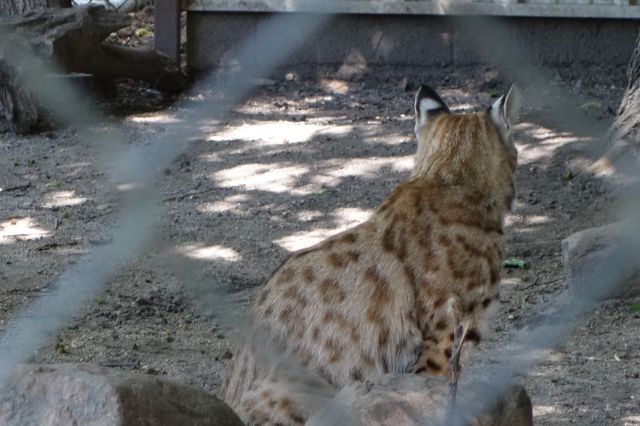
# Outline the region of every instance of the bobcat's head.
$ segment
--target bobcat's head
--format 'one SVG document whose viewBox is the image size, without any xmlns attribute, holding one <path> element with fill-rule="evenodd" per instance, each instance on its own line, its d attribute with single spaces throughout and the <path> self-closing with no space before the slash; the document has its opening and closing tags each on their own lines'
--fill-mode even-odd
<svg viewBox="0 0 640 426">
<path fill-rule="evenodd" d="M 416 94 L 415 105 L 416 118 L 415 131 L 418 141 L 418 146 L 413 175 L 426 177 L 440 184 L 472 187 L 482 191 L 502 195 L 510 202 L 514 194 L 513 177 L 517 164 L 517 151 L 511 139 L 511 130 L 515 120 L 519 103 L 519 94 L 517 88 L 513 85 L 506 95 L 500 97 L 486 111 L 466 114 L 452 114 L 444 102 L 436 92 L 423 84 Z"/>
</svg>

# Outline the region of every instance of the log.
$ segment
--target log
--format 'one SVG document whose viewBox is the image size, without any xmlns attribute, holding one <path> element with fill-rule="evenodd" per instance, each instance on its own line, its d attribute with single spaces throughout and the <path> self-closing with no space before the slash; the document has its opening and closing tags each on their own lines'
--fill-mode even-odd
<svg viewBox="0 0 640 426">
<path fill-rule="evenodd" d="M 43 110 L 36 104 L 34 96 L 24 89 L 19 77 L 22 64 L 9 63 L 5 59 L 3 46 L 13 46 L 17 43 L 23 44 L 25 48 L 36 52 L 39 58 L 48 63 L 55 63 L 62 71 L 70 73 L 84 73 L 107 79 L 122 78 L 126 77 L 144 81 L 165 92 L 178 92 L 184 90 L 188 83 L 187 77 L 173 61 L 155 50 L 124 47 L 105 43 L 104 39 L 110 34 L 130 24 L 126 16 L 100 7 L 91 6 L 78 8 L 37 10 L 21 17 L 6 18 L 0 22 L 0 122 L 0 131 L 7 130 L 26 134 L 43 120 Z"/>
<path fill-rule="evenodd" d="M 40 124 L 44 118 L 43 112 L 35 98 L 23 85 L 20 78 L 20 73 L 27 64 L 18 63 L 10 66 L 3 61 L 4 53 L 4 46 L 0 42 L 0 132 L 11 132 L 21 134 L 27 133 Z M 30 49 L 31 47 L 23 40 L 15 37 L 11 37 L 11 41 L 17 43 L 18 47 Z M 2 37 L 8 37 L 4 33 Z"/>
<path fill-rule="evenodd" d="M 41 9 L 52 8 L 71 7 L 71 0 L 0 0 L 0 17 L 6 17 L 26 14 L 35 10 Z"/>
<path fill-rule="evenodd" d="M 591 171 L 598 173 L 611 173 L 622 172 L 637 167 L 637 162 L 640 158 L 640 32 L 639 32 L 635 49 L 633 53 L 627 70 L 628 84 L 617 112 L 616 118 L 611 128 L 608 149 L 604 155 L 591 166 Z"/>
</svg>

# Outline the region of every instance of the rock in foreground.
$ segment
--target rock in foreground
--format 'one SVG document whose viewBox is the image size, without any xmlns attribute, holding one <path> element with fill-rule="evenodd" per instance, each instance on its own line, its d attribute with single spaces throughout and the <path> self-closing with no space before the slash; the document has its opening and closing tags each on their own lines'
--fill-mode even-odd
<svg viewBox="0 0 640 426">
<path fill-rule="evenodd" d="M 241 422 L 232 409 L 212 395 L 198 389 L 159 378 L 116 371 L 88 364 L 60 364 L 56 365 L 24 365 L 19 367 L 8 386 L 0 395 L 0 424 L 7 426 L 38 425 L 82 425 L 129 426 L 140 425 L 243 426 Z"/>
<path fill-rule="evenodd" d="M 335 398 L 308 421 L 306 426 L 329 426 L 333 425 L 354 426 L 366 425 L 371 426 L 442 426 L 446 424 L 446 412 L 448 392 L 448 381 L 440 377 L 431 377 L 427 378 L 414 375 L 386 375 L 372 382 L 353 384 L 342 389 Z M 514 386 L 479 417 L 463 416 L 465 420 L 459 424 L 479 426 L 532 426 L 532 404 L 526 392 L 521 386 Z M 486 396 L 487 388 L 481 385 L 467 386 L 461 385 L 458 400 L 458 407 L 471 407 L 469 401 L 478 395 Z"/>
</svg>

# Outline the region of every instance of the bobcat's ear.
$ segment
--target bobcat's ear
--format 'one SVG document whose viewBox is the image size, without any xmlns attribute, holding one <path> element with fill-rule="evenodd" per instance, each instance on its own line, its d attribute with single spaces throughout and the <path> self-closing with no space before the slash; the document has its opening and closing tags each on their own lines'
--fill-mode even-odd
<svg viewBox="0 0 640 426">
<path fill-rule="evenodd" d="M 421 85 L 415 97 L 416 126 L 416 131 L 424 126 L 428 122 L 429 116 L 439 112 L 449 112 L 449 109 L 437 93 L 429 87 L 425 85 Z"/>
<path fill-rule="evenodd" d="M 520 106 L 520 91 L 514 82 L 510 88 L 507 94 L 500 97 L 490 108 L 490 115 L 493 122 L 499 129 L 508 131 L 517 119 Z"/>
</svg>

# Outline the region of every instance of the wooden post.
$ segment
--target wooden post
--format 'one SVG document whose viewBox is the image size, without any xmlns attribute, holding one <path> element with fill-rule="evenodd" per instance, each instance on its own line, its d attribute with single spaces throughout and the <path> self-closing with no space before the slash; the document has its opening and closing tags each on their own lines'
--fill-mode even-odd
<svg viewBox="0 0 640 426">
<path fill-rule="evenodd" d="M 180 22 L 181 0 L 155 0 L 155 49 L 163 53 L 180 65 Z"/>
</svg>

